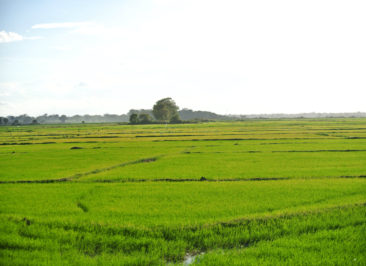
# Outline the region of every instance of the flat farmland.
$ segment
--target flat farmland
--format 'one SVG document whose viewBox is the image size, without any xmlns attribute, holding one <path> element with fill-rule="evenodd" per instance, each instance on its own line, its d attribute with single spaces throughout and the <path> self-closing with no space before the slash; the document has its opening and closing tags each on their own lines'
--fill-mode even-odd
<svg viewBox="0 0 366 266">
<path fill-rule="evenodd" d="M 0 262 L 4 265 L 156 265 L 177 264 L 232 265 L 366 265 L 366 119 L 338 119 L 258 120 L 165 125 L 74 124 L 0 127 Z"/>
</svg>

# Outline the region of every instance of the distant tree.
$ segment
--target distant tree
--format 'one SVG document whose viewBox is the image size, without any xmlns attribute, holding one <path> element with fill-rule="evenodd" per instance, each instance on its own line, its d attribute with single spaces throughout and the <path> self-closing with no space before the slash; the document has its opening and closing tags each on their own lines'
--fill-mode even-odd
<svg viewBox="0 0 366 266">
<path fill-rule="evenodd" d="M 12 124 L 13 125 L 19 125 L 20 124 L 18 120 L 19 119 L 15 119 Z"/>
<path fill-rule="evenodd" d="M 128 113 L 127 114 L 129 118 L 131 114 L 135 113 L 139 115 L 140 114 L 150 114 L 148 115 L 153 116 L 152 109 L 130 109 Z"/>
<path fill-rule="evenodd" d="M 55 115 L 48 115 L 47 118 L 47 123 L 59 123 L 60 121 L 60 116 L 57 114 L 53 114 Z"/>
<path fill-rule="evenodd" d="M 65 122 L 67 118 L 66 115 L 61 115 L 59 118 L 59 119 L 62 123 L 66 123 Z"/>
<path fill-rule="evenodd" d="M 151 123 L 152 119 L 152 118 L 149 114 L 143 113 L 142 113 L 138 115 L 138 122 L 144 124 L 146 124 Z"/>
<path fill-rule="evenodd" d="M 32 123 L 33 125 L 38 124 L 38 122 L 35 118 L 33 121 L 32 119 Z"/>
<path fill-rule="evenodd" d="M 133 113 L 135 114 L 131 114 L 129 120 L 130 124 L 137 124 L 139 123 L 139 119 L 137 114 Z"/>
<path fill-rule="evenodd" d="M 25 114 L 23 114 L 21 115 L 16 117 L 17 121 L 18 119 L 19 124 L 31 124 L 32 120 L 32 117 L 29 116 Z"/>
<path fill-rule="evenodd" d="M 7 125 L 9 121 L 8 118 L 3 118 L 3 121 L 4 125 Z"/>
<path fill-rule="evenodd" d="M 157 120 L 167 122 L 171 120 L 173 116 L 178 115 L 179 118 L 178 110 L 179 108 L 176 104 L 172 98 L 165 98 L 156 102 L 156 103 L 153 107 L 153 114 L 154 116 Z"/>
<path fill-rule="evenodd" d="M 0 124 L 1 126 L 4 122 L 3 123 L 4 118 L 2 117 L 0 117 Z"/>
<path fill-rule="evenodd" d="M 178 113 L 177 113 L 173 115 L 170 120 L 170 123 L 181 123 L 182 121 L 180 118 Z"/>
</svg>

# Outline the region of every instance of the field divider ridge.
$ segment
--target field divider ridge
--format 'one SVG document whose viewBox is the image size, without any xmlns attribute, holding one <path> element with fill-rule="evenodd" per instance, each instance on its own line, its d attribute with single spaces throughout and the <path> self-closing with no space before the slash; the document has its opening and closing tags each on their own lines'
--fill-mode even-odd
<svg viewBox="0 0 366 266">
<path fill-rule="evenodd" d="M 111 166 L 103 168 L 96 169 L 86 172 L 73 175 L 73 176 L 55 179 L 33 180 L 27 180 L 5 181 L 0 181 L 0 184 L 19 183 L 50 183 L 65 182 L 70 181 L 84 177 L 90 175 L 95 174 L 106 171 L 112 170 L 116 168 L 142 163 L 146 163 L 153 162 L 162 157 L 164 155 L 159 155 L 157 156 L 144 158 L 132 161 L 126 162 Z"/>
<path fill-rule="evenodd" d="M 212 179 L 203 177 L 199 178 L 153 178 L 149 179 L 143 178 L 137 178 L 115 179 L 98 179 L 90 181 L 90 183 L 128 183 L 151 182 L 208 182 L 237 182 L 260 181 L 269 181 L 292 180 L 297 180 L 320 179 L 332 179 L 343 178 L 347 179 L 366 178 L 366 175 L 354 175 L 352 176 L 335 176 L 313 177 L 262 177 L 240 178 L 230 178 Z"/>
</svg>

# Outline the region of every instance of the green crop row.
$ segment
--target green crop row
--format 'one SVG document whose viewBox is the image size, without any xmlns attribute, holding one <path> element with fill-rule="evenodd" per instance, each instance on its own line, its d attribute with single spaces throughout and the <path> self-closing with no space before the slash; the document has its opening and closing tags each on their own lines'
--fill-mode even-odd
<svg viewBox="0 0 366 266">
<path fill-rule="evenodd" d="M 0 209 L 1 215 L 36 220 L 106 224 L 113 224 L 126 226 L 141 227 L 161 225 L 184 226 L 200 224 L 208 224 L 222 221 L 277 214 L 294 211 L 305 211 L 316 208 L 351 204 L 366 201 L 366 179 L 320 179 L 306 180 L 302 179 L 288 180 L 262 181 L 210 182 L 154 182 L 132 183 L 75 183 L 71 182 L 47 184 L 1 184 L 1 202 Z"/>
<path fill-rule="evenodd" d="M 169 125 L 120 125 L 116 124 L 38 125 L 0 128 L 0 265 L 159 265 L 189 263 L 205 265 L 365 265 L 366 231 L 366 119 L 344 119 L 252 120 L 247 121 Z"/>
<path fill-rule="evenodd" d="M 164 226 L 142 229 L 96 224 L 73 224 L 53 221 L 45 222 L 32 221 L 25 218 L 1 218 L 0 259 L 2 265 L 36 265 L 126 265 L 163 265 L 167 263 L 181 263 L 186 259 L 198 254 L 207 253 L 198 257 L 195 262 L 210 265 L 277 264 L 336 265 L 364 265 L 365 259 L 364 247 L 365 241 L 366 209 L 364 205 L 358 205 L 318 210 L 271 217 L 247 219 L 204 226 L 176 227 Z"/>
<path fill-rule="evenodd" d="M 0 145 L 0 159 L 2 163 L 0 170 L 0 182 L 19 181 L 33 181 L 63 179 L 70 179 L 84 181 L 122 181 L 148 179 L 198 179 L 202 177 L 213 180 L 264 178 L 320 178 L 350 176 L 366 176 L 366 127 L 363 119 L 334 120 L 330 119 L 321 124 L 317 121 L 300 120 L 284 121 L 256 121 L 178 125 L 166 127 L 162 125 L 131 126 L 125 125 L 46 125 L 15 127 L 0 127 L 0 136 L 4 145 Z M 27 138 L 44 138 L 42 142 L 25 139 Z M 52 137 L 57 137 L 57 141 L 50 141 Z M 155 158 L 146 163 L 147 158 Z M 85 139 L 80 139 L 78 135 L 82 135 Z M 79 139 L 69 139 L 75 137 Z"/>
</svg>

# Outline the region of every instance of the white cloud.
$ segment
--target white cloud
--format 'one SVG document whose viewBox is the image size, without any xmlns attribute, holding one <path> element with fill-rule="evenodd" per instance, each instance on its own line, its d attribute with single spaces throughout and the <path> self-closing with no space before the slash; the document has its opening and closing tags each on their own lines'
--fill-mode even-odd
<svg viewBox="0 0 366 266">
<path fill-rule="evenodd" d="M 11 42 L 24 40 L 24 37 L 19 34 L 12 32 L 0 31 L 0 43 L 7 43 Z"/>
<path fill-rule="evenodd" d="M 101 24 L 89 21 L 83 22 L 69 22 L 51 23 L 37 24 L 32 26 L 32 29 L 69 29 L 71 33 L 83 35 L 87 35 L 110 36 L 117 36 L 124 33 L 125 29 L 118 27 L 107 27 Z"/>
<path fill-rule="evenodd" d="M 29 37 L 23 36 L 17 33 L 12 32 L 0 31 L 0 43 L 6 43 L 18 41 L 27 40 L 35 40 L 43 38 L 40 36 L 33 36 Z"/>
<path fill-rule="evenodd" d="M 83 27 L 91 25 L 92 24 L 94 24 L 90 22 L 64 22 L 60 23 L 50 23 L 36 24 L 32 26 L 32 29 L 50 29 L 75 28 Z"/>
<path fill-rule="evenodd" d="M 69 30 L 70 33 L 74 34 L 85 35 L 104 36 L 113 35 L 111 36 L 117 35 L 121 33 L 121 30 L 118 28 L 104 27 L 106 26 L 93 22 L 63 22 L 59 23 L 53 23 L 37 24 L 32 26 L 32 29 L 62 29 Z"/>
</svg>

